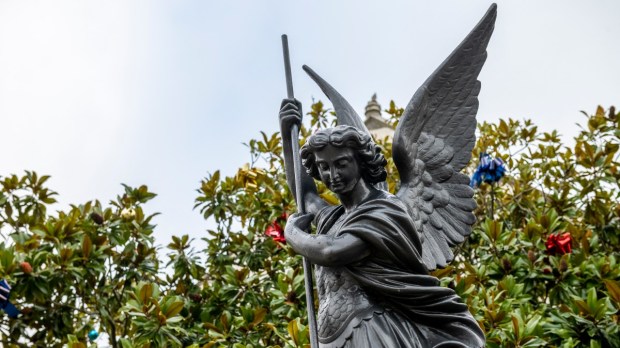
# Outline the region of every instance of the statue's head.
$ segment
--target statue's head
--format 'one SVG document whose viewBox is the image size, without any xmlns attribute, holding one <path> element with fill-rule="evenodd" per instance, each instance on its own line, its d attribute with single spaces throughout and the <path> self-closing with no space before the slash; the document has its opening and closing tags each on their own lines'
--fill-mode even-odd
<svg viewBox="0 0 620 348">
<path fill-rule="evenodd" d="M 385 168 L 387 161 L 381 152 L 381 148 L 373 142 L 369 135 L 360 131 L 356 128 L 349 126 L 339 126 L 332 128 L 322 129 L 309 137 L 306 143 L 301 149 L 301 156 L 302 162 L 309 175 L 318 180 L 325 181 L 321 176 L 321 170 L 326 168 L 318 168 L 326 161 L 317 161 L 317 153 L 321 153 L 319 157 L 327 155 L 334 161 L 338 156 L 338 152 L 347 154 L 353 157 L 355 167 L 359 172 L 358 176 L 362 178 L 368 183 L 373 184 L 384 181 L 387 176 Z M 339 165 L 336 161 L 335 165 Z"/>
</svg>

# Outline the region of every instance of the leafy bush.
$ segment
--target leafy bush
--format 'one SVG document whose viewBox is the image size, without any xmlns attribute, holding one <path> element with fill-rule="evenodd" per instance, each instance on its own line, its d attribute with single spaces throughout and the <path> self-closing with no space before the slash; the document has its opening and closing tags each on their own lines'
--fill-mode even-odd
<svg viewBox="0 0 620 348">
<path fill-rule="evenodd" d="M 12 299 L 21 310 L 22 316 L 15 320 L 2 317 L 0 344 L 4 347 L 20 346 L 51 347 L 60 346 L 69 340 L 69 335 L 85 340 L 89 331 L 95 328 L 108 332 L 112 344 L 117 345 L 117 338 L 135 332 L 135 325 L 124 308 L 131 297 L 132 289 L 139 281 L 158 282 L 158 263 L 152 237 L 153 227 L 150 223 L 153 215 L 145 216 L 141 205 L 155 196 L 143 186 L 137 189 L 125 187 L 125 193 L 105 208 L 98 202 L 89 202 L 53 216 L 47 214 L 47 206 L 55 202 L 55 193 L 44 186 L 48 176 L 39 177 L 35 172 L 27 172 L 23 177 L 12 175 L 1 179 L 0 206 L 0 230 L 4 239 L 0 246 L 0 277 L 6 279 L 13 285 Z"/>
<path fill-rule="evenodd" d="M 540 133 L 530 121 L 501 121 L 496 125 L 485 123 L 480 126 L 480 135 L 474 154 L 484 150 L 502 157 L 511 174 L 498 185 L 483 185 L 477 195 L 479 221 L 471 238 L 461 249 L 458 262 L 442 274 L 446 282 L 453 281 L 457 290 L 467 302 L 487 334 L 488 347 L 525 347 L 548 346 L 573 347 L 619 347 L 620 271 L 620 179 L 618 150 L 620 143 L 620 115 L 612 107 L 607 113 L 600 106 L 594 115 L 587 118 L 587 126 L 575 137 L 573 146 L 562 145 L 558 132 Z M 557 248 L 558 235 L 569 241 L 567 248 Z M 495 208 L 490 210 L 493 201 Z"/>
<path fill-rule="evenodd" d="M 47 207 L 54 202 L 55 193 L 44 187 L 46 178 L 29 171 L 22 177 L 12 175 L 0 179 L 0 230 L 4 240 L 0 248 L 0 278 L 6 278 L 13 286 L 12 300 L 24 313 L 18 320 L 3 316 L 0 323 L 1 346 L 87 347 L 91 329 L 106 333 L 112 347 L 308 347 L 305 296 L 301 260 L 280 238 L 287 216 L 296 209 L 285 182 L 280 135 L 261 133 L 261 138 L 249 141 L 250 162 L 231 177 L 222 177 L 218 170 L 202 180 L 195 206 L 215 227 L 207 233 L 205 250 L 195 250 L 188 236 L 175 237 L 167 247 L 168 262 L 160 263 L 152 236 L 152 215 L 145 215 L 144 204 L 155 196 L 145 187 L 125 187 L 125 192 L 106 207 L 96 200 L 53 215 L 47 214 Z M 444 285 L 453 288 L 460 294 L 486 333 L 489 347 L 620 347 L 618 323 L 620 312 L 620 176 L 618 168 L 620 137 L 620 113 L 598 107 L 570 146 L 563 144 L 557 132 L 541 133 L 531 121 L 503 120 L 496 124 L 482 123 L 473 158 L 484 152 L 501 158 L 509 171 L 500 182 L 477 187 L 478 221 L 469 240 L 456 251 L 457 258 L 448 268 L 434 272 Z M 333 125 L 333 116 L 319 101 L 310 107 L 308 127 L 302 127 L 303 139 L 315 129 Z M 398 187 L 398 173 L 388 156 L 388 187 L 393 193 Z M 317 186 L 322 197 L 334 204 L 338 201 L 321 183 Z M 387 111 L 395 125 L 402 110 L 392 103 Z M 390 152 L 389 138 L 377 141 Z M 477 164 L 474 159 L 468 170 L 472 174 Z"/>
</svg>

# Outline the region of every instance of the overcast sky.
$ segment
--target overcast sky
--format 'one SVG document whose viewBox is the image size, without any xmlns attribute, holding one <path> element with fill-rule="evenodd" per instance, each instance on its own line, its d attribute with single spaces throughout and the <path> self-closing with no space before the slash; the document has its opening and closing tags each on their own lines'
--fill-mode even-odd
<svg viewBox="0 0 620 348">
<path fill-rule="evenodd" d="M 277 131 L 277 110 L 285 92 L 280 35 L 289 34 L 296 96 L 308 107 L 312 99 L 326 99 L 300 68 L 303 63 L 311 66 L 342 93 L 361 114 L 372 94 L 376 92 L 383 107 L 392 99 L 403 107 L 418 87 L 468 33 L 486 11 L 491 1 L 336 1 L 332 0 L 294 1 L 126 1 L 44 1 L 0 0 L 0 176 L 32 170 L 53 176 L 48 185 L 59 193 L 58 209 L 95 198 L 107 202 L 122 192 L 121 183 L 137 186 L 144 184 L 159 195 L 148 207 L 151 212 L 158 211 L 156 235 L 158 244 L 168 244 L 171 235 L 189 234 L 200 239 L 208 225 L 192 207 L 201 178 L 218 169 L 230 175 L 251 158 L 243 144 L 260 133 Z M 597 105 L 620 105 L 620 27 L 618 23 L 619 1 L 523 1 L 498 1 L 498 16 L 485 67 L 480 76 L 482 87 L 478 120 L 497 121 L 500 117 L 531 118 L 545 130 L 559 129 L 565 136 L 577 133 L 574 124 L 582 120 L 579 110 L 594 111 Z"/>
</svg>

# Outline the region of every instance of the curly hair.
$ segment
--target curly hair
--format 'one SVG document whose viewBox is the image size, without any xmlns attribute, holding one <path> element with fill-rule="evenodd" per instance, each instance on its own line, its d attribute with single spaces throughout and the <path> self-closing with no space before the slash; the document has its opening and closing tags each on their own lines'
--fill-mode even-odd
<svg viewBox="0 0 620 348">
<path fill-rule="evenodd" d="M 384 181 L 387 177 L 387 173 L 385 169 L 387 162 L 381 151 L 381 147 L 374 143 L 370 136 L 354 127 L 342 125 L 331 128 L 323 129 L 310 136 L 300 151 L 303 166 L 305 167 L 308 174 L 317 180 L 321 180 L 317 166 L 315 153 L 328 145 L 331 145 L 338 148 L 350 148 L 354 151 L 356 159 L 362 171 L 362 176 L 364 180 L 372 184 Z"/>
</svg>

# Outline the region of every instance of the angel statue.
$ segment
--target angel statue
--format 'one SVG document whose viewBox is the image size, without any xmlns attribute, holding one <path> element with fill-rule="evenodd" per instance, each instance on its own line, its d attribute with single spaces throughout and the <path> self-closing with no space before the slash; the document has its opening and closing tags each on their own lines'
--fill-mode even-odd
<svg viewBox="0 0 620 348">
<path fill-rule="evenodd" d="M 339 126 L 321 130 L 310 136 L 298 155 L 294 153 L 289 130 L 301 124 L 301 104 L 295 99 L 283 99 L 280 115 L 287 179 L 290 189 L 295 192 L 294 166 L 302 162 L 305 171 L 298 181 L 307 213 L 291 215 L 285 229 L 285 237 L 290 246 L 314 265 L 319 303 L 317 314 L 319 348 L 351 347 L 483 347 L 486 341 L 482 330 L 458 295 L 450 288 L 443 287 L 429 271 L 444 267 L 455 258 L 451 248 L 463 242 L 475 220 L 473 213 L 476 205 L 468 176 L 459 172 L 469 163 L 474 144 L 480 82 L 476 79 L 486 59 L 486 48 L 494 27 L 497 7 L 494 3 L 474 29 L 416 92 L 403 113 L 393 139 L 393 158 L 400 175 L 400 188 L 395 196 L 385 191 L 386 159 L 359 117 L 347 101 L 332 87 L 307 66 L 303 68 L 321 88 L 333 104 Z M 341 205 L 333 206 L 320 199 L 313 179 L 322 181 L 340 199 Z M 316 234 L 306 232 L 312 223 L 316 226 Z"/>
</svg>

